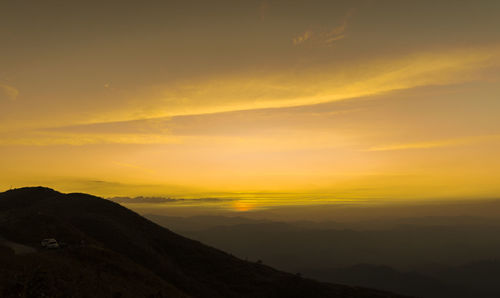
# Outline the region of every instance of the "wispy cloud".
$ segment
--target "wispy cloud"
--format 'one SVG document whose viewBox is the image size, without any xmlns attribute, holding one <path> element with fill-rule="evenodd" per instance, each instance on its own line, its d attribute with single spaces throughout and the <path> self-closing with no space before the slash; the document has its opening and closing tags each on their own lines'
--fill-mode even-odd
<svg viewBox="0 0 500 298">
<path fill-rule="evenodd" d="M 500 135 L 488 135 L 484 136 L 475 136 L 459 138 L 447 139 L 431 141 L 423 142 L 403 143 L 387 145 L 379 146 L 372 147 L 368 149 L 362 151 L 395 151 L 400 150 L 423 149 L 429 149 L 445 147 L 450 147 L 474 144 L 494 140 L 500 140 Z"/>
<path fill-rule="evenodd" d="M 0 100 L 14 100 L 18 97 L 19 93 L 19 91 L 15 88 L 9 85 L 1 84 L 0 85 Z"/>
<path fill-rule="evenodd" d="M 353 11 L 349 11 L 343 18 L 340 25 L 333 27 L 327 27 L 312 29 L 308 29 L 296 37 L 292 38 L 293 45 L 297 46 L 306 43 L 311 43 L 320 46 L 332 47 L 335 42 L 345 38 L 345 32 L 347 28 L 349 19 L 353 16 Z"/>
<path fill-rule="evenodd" d="M 309 40 L 314 35 L 314 31 L 310 30 L 306 30 L 301 34 L 293 38 L 292 41 L 294 45 L 298 45 L 303 43 Z"/>
<path fill-rule="evenodd" d="M 285 71 L 264 74 L 248 73 L 215 78 L 206 78 L 196 82 L 192 81 L 180 82 L 166 86 L 160 108 L 154 111 L 156 116 L 170 116 L 166 114 L 160 115 L 157 111 L 164 111 L 168 106 L 170 115 L 177 115 L 212 113 L 228 111 L 299 106 L 330 102 L 374 95 L 392 91 L 430 85 L 436 86 L 454 84 L 485 79 L 492 80 L 491 72 L 485 74 L 485 70 L 500 67 L 499 45 L 485 47 L 454 49 L 448 49 L 441 51 L 415 53 L 404 56 L 383 58 L 365 62 L 361 65 L 347 63 L 340 65 L 324 65 L 301 71 Z"/>
<path fill-rule="evenodd" d="M 182 142 L 180 136 L 172 132 L 180 127 L 169 119 L 189 115 L 206 115 L 239 111 L 300 107 L 332 102 L 338 102 L 356 98 L 365 98 L 398 90 L 402 90 L 425 86 L 439 86 L 484 80 L 493 81 L 500 79 L 491 72 L 500 66 L 499 45 L 459 49 L 439 52 L 416 53 L 398 58 L 389 58 L 364 62 L 362 74 L 355 65 L 342 65 L 338 67 L 327 65 L 299 73 L 291 72 L 270 73 L 266 75 L 258 75 L 254 73 L 215 78 L 207 78 L 196 81 L 179 82 L 165 86 L 163 98 L 157 102 L 157 107 L 151 114 L 122 121 L 109 122 L 114 116 L 109 114 L 104 121 L 96 120 L 93 124 L 66 126 L 52 129 L 44 128 L 28 131 L 4 132 L 0 137 L 0 145 L 50 145 L 69 144 L 73 145 L 94 144 L 169 144 Z M 415 144 L 411 146 L 424 147 L 435 146 L 429 144 Z M 202 118 L 197 118 L 198 128 L 206 126 L 200 122 Z M 234 127 L 230 124 L 222 123 L 218 126 Z M 382 148 L 371 148 L 373 152 Z M 249 128 L 256 125 L 246 124 Z"/>
</svg>

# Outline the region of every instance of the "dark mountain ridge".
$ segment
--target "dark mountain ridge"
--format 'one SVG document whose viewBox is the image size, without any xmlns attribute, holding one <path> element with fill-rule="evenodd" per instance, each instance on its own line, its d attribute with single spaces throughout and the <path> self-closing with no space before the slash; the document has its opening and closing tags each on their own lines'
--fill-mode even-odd
<svg viewBox="0 0 500 298">
<path fill-rule="evenodd" d="M 142 296 L 161 297 L 400 297 L 396 295 L 382 291 L 317 282 L 292 274 L 281 272 L 265 265 L 241 260 L 226 253 L 176 234 L 142 217 L 136 213 L 116 203 L 93 196 L 79 193 L 65 194 L 44 187 L 34 187 L 11 190 L 0 194 L 0 235 L 9 240 L 34 247 L 39 247 L 40 239 L 55 238 L 66 243 L 66 248 L 23 255 L 15 255 L 0 244 L 0 254 L 5 265 L 0 271 L 0 289 L 5 297 L 12 296 L 36 297 L 41 292 L 50 297 L 99 297 L 138 297 Z"/>
<path fill-rule="evenodd" d="M 481 298 L 500 297 L 500 243 L 499 238 L 494 236 L 500 232 L 499 218 L 464 216 L 444 217 L 428 216 L 420 218 L 405 218 L 375 222 L 371 225 L 366 222 L 359 223 L 323 222 L 277 222 L 240 218 L 220 217 L 210 221 L 219 225 L 207 225 L 207 219 L 199 217 L 172 218 L 168 216 L 150 215 L 145 216 L 162 225 L 170 227 L 176 232 L 231 253 L 239 257 L 252 260 L 261 260 L 277 269 L 293 272 L 301 272 L 303 276 L 327 282 L 372 288 L 420 297 L 453 298 L 466 297 Z"/>
</svg>

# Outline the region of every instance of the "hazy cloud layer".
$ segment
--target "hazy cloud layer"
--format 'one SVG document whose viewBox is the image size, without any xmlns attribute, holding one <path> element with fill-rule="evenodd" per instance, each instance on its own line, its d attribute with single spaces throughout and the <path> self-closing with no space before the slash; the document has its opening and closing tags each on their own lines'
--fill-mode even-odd
<svg viewBox="0 0 500 298">
<path fill-rule="evenodd" d="M 110 200 L 122 204 L 162 204 L 166 203 L 189 204 L 195 204 L 216 203 L 220 203 L 233 201 L 236 199 L 228 198 L 194 198 L 190 199 L 186 198 L 176 198 L 154 197 L 144 197 L 141 196 L 137 197 L 117 197 L 107 198 Z"/>
</svg>

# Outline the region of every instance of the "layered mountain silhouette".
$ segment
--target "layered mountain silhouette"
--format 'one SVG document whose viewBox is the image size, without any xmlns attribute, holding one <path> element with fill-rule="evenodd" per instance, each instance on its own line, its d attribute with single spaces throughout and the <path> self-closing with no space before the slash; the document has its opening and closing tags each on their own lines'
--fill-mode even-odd
<svg viewBox="0 0 500 298">
<path fill-rule="evenodd" d="M 403 217 L 395 219 L 379 219 L 371 221 L 337 222 L 315 222 L 299 221 L 277 222 L 253 218 L 213 216 L 176 217 L 150 214 L 145 216 L 157 223 L 187 237 L 198 240 L 243 258 L 254 260 L 260 259 L 270 266 L 289 272 L 301 272 L 303 276 L 326 282 L 372 288 L 420 297 L 437 298 L 485 298 L 500 297 L 500 240 L 497 236 L 500 232 L 499 217 L 448 216 Z M 497 201 L 485 201 L 483 205 L 493 208 Z"/>
<path fill-rule="evenodd" d="M 0 296 L 5 297 L 402 297 L 395 294 L 371 289 L 324 283 L 304 278 L 299 275 L 282 272 L 260 263 L 244 261 L 224 252 L 181 236 L 146 219 L 134 212 L 116 203 L 90 195 L 77 193 L 65 194 L 44 187 L 33 187 L 10 190 L 0 194 L 0 237 L 6 241 L 0 243 Z M 40 248 L 40 241 L 46 238 L 55 238 L 65 244 L 59 249 L 48 250 Z M 9 243 L 34 250 L 15 251 Z"/>
</svg>

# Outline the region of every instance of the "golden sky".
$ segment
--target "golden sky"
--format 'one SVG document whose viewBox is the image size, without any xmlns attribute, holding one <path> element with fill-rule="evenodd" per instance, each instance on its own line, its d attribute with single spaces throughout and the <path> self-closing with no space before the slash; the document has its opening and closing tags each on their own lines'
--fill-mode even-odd
<svg viewBox="0 0 500 298">
<path fill-rule="evenodd" d="M 308 204 L 323 200 L 409 200 L 498 197 L 500 190 L 500 1 L 391 1 L 387 0 L 343 1 L 192 1 L 83 1 L 77 4 L 64 1 L 6 1 L 0 12 L 0 189 L 43 184 L 66 192 L 79 191 L 105 196 L 166 196 L 201 197 L 211 195 L 271 194 L 273 204 Z M 250 203 L 239 204 L 242 210 L 265 201 L 265 195 L 253 195 Z"/>
</svg>

